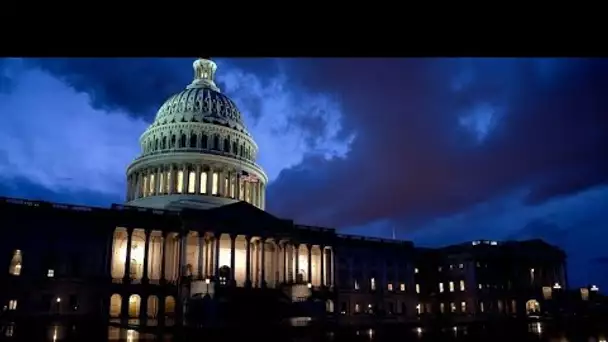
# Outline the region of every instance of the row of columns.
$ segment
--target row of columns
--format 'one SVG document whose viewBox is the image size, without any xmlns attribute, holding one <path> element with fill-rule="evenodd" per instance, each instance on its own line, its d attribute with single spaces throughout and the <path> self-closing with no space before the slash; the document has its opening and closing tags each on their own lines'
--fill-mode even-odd
<svg viewBox="0 0 608 342">
<path fill-rule="evenodd" d="M 130 201 L 138 198 L 156 195 L 187 194 L 195 194 L 214 195 L 246 201 L 263 209 L 265 205 L 265 186 L 261 181 L 253 182 L 243 179 L 240 172 L 230 171 L 208 167 L 188 164 L 172 165 L 148 168 L 132 172 L 127 178 L 127 199 Z"/>
<path fill-rule="evenodd" d="M 265 251 L 266 241 L 277 241 L 276 239 L 244 236 L 246 244 L 245 261 L 245 286 L 251 286 L 254 280 L 257 287 L 266 287 Z M 299 281 L 312 282 L 312 244 L 306 244 L 308 269 L 305 278 L 298 279 L 300 255 L 300 244 L 285 241 L 274 244 L 277 248 L 275 257 L 283 257 L 283 276 L 281 280 L 286 283 Z M 198 261 L 197 273 L 200 278 L 219 277 L 220 265 L 221 234 L 216 236 L 209 234 L 201 234 L 197 237 Z M 331 286 L 335 283 L 334 256 L 332 248 L 321 244 L 319 248 L 321 252 L 320 265 L 320 285 L 325 286 Z M 188 270 L 187 257 L 187 241 L 189 234 L 181 234 L 179 238 L 178 261 L 178 278 L 182 276 L 194 275 L 194 270 Z M 126 231 L 127 235 L 123 282 L 128 283 L 132 281 L 130 272 L 131 266 L 134 229 L 129 227 Z M 152 230 L 145 230 L 145 240 L 143 258 L 143 269 L 142 282 L 149 282 L 150 243 L 152 234 Z M 168 232 L 162 232 L 160 283 L 167 282 L 166 271 L 166 264 L 171 256 L 167 256 Z M 239 235 L 230 235 L 230 278 L 234 286 L 236 279 L 236 240 Z M 110 263 L 110 275 L 115 262 L 113 259 Z M 113 237 L 112 245 L 117 244 Z M 251 257 L 255 256 L 255 264 Z M 255 273 L 255 279 L 251 278 Z"/>
</svg>

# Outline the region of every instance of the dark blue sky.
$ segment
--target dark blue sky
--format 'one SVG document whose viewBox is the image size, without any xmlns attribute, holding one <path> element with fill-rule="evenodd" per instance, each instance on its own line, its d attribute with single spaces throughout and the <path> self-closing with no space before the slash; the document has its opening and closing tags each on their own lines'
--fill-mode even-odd
<svg viewBox="0 0 608 342">
<path fill-rule="evenodd" d="M 266 197 L 269 212 L 304 223 L 335 227 L 344 232 L 389 237 L 394 227 L 399 238 L 412 239 L 419 245 L 435 246 L 475 239 L 507 239 L 542 238 L 565 249 L 569 256 L 569 272 L 573 285 L 593 283 L 608 287 L 608 219 L 605 213 L 608 206 L 608 119 L 608 60 L 598 59 L 217 59 L 219 85 L 239 106 L 260 148 L 260 161 L 272 180 Z M 0 59 L 0 195 L 99 205 L 122 202 L 125 192 L 125 168 L 139 152 L 138 139 L 164 100 L 192 81 L 191 59 L 107 59 Z"/>
</svg>

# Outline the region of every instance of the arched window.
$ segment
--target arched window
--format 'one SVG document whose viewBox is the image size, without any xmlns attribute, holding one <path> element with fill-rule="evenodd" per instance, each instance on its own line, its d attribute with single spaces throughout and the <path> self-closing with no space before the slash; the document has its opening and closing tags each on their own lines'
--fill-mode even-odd
<svg viewBox="0 0 608 342">
<path fill-rule="evenodd" d="M 196 146 L 197 138 L 195 134 L 191 134 L 190 141 L 190 148 L 196 148 Z"/>
<path fill-rule="evenodd" d="M 186 146 L 187 139 L 186 134 L 182 134 L 181 136 L 180 143 L 180 148 L 185 148 Z"/>
<path fill-rule="evenodd" d="M 171 138 L 170 144 L 169 148 L 175 148 L 176 144 L 176 135 L 172 135 Z"/>
<path fill-rule="evenodd" d="M 154 149 L 157 150 L 158 150 L 159 146 L 159 139 L 157 138 L 156 137 L 155 142 Z"/>
<path fill-rule="evenodd" d="M 235 140 L 232 145 L 233 145 L 232 148 L 232 153 L 234 154 L 238 154 L 238 144 Z"/>
<path fill-rule="evenodd" d="M 162 138 L 161 148 L 164 149 L 168 148 L 167 147 L 167 138 L 168 137 L 164 136 Z"/>
<path fill-rule="evenodd" d="M 202 134 L 201 139 L 201 148 L 203 149 L 207 149 L 208 147 L 208 136 L 206 134 Z"/>
<path fill-rule="evenodd" d="M 224 152 L 230 152 L 230 142 L 228 138 L 224 139 L 224 147 L 223 145 Z"/>
<path fill-rule="evenodd" d="M 219 136 L 217 135 L 215 135 L 213 139 L 213 144 L 212 149 L 214 150 L 218 150 L 219 152 Z"/>
<path fill-rule="evenodd" d="M 19 276 L 21 272 L 22 266 L 22 254 L 20 250 L 14 250 L 13 255 L 9 268 L 9 274 L 16 276 Z"/>
</svg>

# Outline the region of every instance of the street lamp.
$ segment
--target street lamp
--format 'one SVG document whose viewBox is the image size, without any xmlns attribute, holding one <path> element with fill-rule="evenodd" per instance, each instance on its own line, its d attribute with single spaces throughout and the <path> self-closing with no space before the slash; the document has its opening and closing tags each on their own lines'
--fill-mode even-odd
<svg viewBox="0 0 608 342">
<path fill-rule="evenodd" d="M 561 289 L 561 287 L 559 283 L 555 283 L 553 287 L 553 289 Z"/>
<path fill-rule="evenodd" d="M 209 289 L 210 279 L 208 278 L 205 279 L 206 287 L 207 294 L 209 293 Z"/>
<path fill-rule="evenodd" d="M 596 285 L 592 285 L 590 289 L 592 291 L 599 291 L 599 289 Z"/>
<path fill-rule="evenodd" d="M 307 286 L 310 290 L 312 288 L 312 284 L 310 283 L 308 283 Z"/>
</svg>

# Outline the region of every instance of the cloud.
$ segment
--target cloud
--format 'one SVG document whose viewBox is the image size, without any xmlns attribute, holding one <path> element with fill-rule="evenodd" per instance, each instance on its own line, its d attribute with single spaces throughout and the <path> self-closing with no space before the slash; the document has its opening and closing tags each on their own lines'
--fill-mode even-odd
<svg viewBox="0 0 608 342">
<path fill-rule="evenodd" d="M 0 66 L 1 73 L 11 87 L 0 93 L 0 110 L 5 118 L 0 133 L 0 177 L 7 179 L 22 178 L 53 191 L 89 191 L 123 197 L 125 190 L 125 169 L 139 153 L 138 139 L 153 118 L 156 110 L 164 100 L 174 93 L 183 90 L 192 79 L 191 60 L 161 59 L 146 59 L 139 61 L 128 59 L 77 59 L 4 60 Z M 353 134 L 345 136 L 340 123 L 343 115 L 340 103 L 325 94 L 306 92 L 296 93 L 284 75 L 276 75 L 263 79 L 224 62 L 220 63 L 219 82 L 224 89 L 239 105 L 261 150 L 259 161 L 272 180 L 284 169 L 300 163 L 305 155 L 321 155 L 324 159 L 342 158 L 347 155 Z M 323 128 L 322 132 L 308 128 L 306 118 L 315 117 Z"/>
<path fill-rule="evenodd" d="M 25 67 L 18 59 L 11 62 L 10 70 L 13 75 L 13 87 L 9 93 L 0 94 L 0 112 L 3 116 L 0 128 L 0 177 L 7 181 L 23 179 L 55 192 L 69 192 L 90 191 L 113 196 L 125 194 L 125 171 L 127 166 L 138 153 L 138 137 L 147 124 L 140 119 L 133 118 L 118 111 L 110 112 L 92 109 L 89 96 L 75 90 L 42 71 Z"/>
<path fill-rule="evenodd" d="M 608 64 L 605 60 L 481 59 L 393 59 L 389 60 L 353 59 L 349 60 L 317 60 L 290 66 L 292 73 L 305 87 L 334 92 L 347 112 L 343 125 L 357 128 L 357 137 L 346 160 L 314 161 L 315 167 L 296 167 L 282 172 L 270 191 L 268 203 L 273 211 L 298 220 L 340 227 L 360 226 L 384 218 L 426 218 L 456 214 L 487 200 L 507 195 L 516 189 L 529 188 L 528 205 L 541 204 L 557 196 L 566 196 L 604 184 L 608 176 L 608 163 L 603 155 L 608 146 L 608 121 L 604 119 L 608 102 L 599 89 L 608 87 Z M 305 158 L 303 165 L 314 162 Z"/>
</svg>

